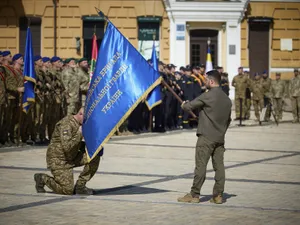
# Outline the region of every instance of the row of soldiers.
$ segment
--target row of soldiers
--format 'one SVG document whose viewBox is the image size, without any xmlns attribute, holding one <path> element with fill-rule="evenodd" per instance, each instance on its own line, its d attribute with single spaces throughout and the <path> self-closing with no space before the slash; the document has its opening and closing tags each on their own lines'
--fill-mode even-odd
<svg viewBox="0 0 300 225">
<path fill-rule="evenodd" d="M 0 53 L 0 142 L 1 146 L 9 146 L 14 145 L 21 140 L 21 144 L 32 144 L 34 143 L 47 144 L 51 138 L 55 125 L 58 121 L 66 115 L 74 114 L 84 105 L 90 79 L 88 60 L 83 58 L 76 62 L 74 58 L 69 58 L 64 61 L 60 58 L 56 56 L 51 58 L 47 57 L 42 57 L 38 55 L 34 57 L 36 79 L 34 104 L 31 104 L 27 113 L 22 111 L 22 96 L 24 92 L 24 87 L 23 68 L 24 60 L 22 54 L 11 55 L 10 51 L 4 51 Z M 20 130 L 20 138 L 17 131 Z"/>
<path fill-rule="evenodd" d="M 187 112 L 182 111 L 180 104 L 172 92 L 165 86 L 161 84 L 161 92 L 162 102 L 149 113 L 146 103 L 143 102 L 137 107 L 129 118 L 128 125 L 128 130 L 135 133 L 146 132 L 151 129 L 156 132 L 163 132 L 167 130 L 171 130 L 180 128 L 189 129 L 197 126 L 197 119 L 192 116 Z M 180 67 L 178 72 L 176 70 L 176 66 L 172 64 L 164 64 L 163 62 L 159 62 L 159 71 L 165 82 L 183 101 L 187 100 L 191 101 L 192 100 L 206 91 L 205 80 L 205 65 L 195 66 L 192 67 L 188 65 L 185 67 Z M 228 74 L 224 72 L 222 67 L 215 68 L 221 73 L 222 77 L 221 85 L 224 92 L 229 96 L 229 87 Z M 199 114 L 195 110 L 194 114 Z M 151 64 L 150 59 L 149 62 Z"/>
<path fill-rule="evenodd" d="M 275 80 L 271 80 L 268 75 L 266 70 L 261 75 L 255 72 L 254 79 L 251 79 L 249 72 L 245 71 L 244 73 L 242 66 L 238 70 L 238 75 L 235 76 L 232 81 L 232 86 L 235 87 L 235 104 L 236 120 L 245 119 L 250 119 L 250 114 L 251 102 L 255 112 L 256 120 L 261 122 L 260 114 L 263 108 L 266 108 L 266 112 L 264 118 L 261 118 L 265 121 L 269 121 L 271 114 L 271 110 L 273 110 L 277 121 L 281 121 L 282 119 L 283 106 L 284 98 L 290 97 L 292 105 L 293 123 L 299 122 L 300 116 L 300 77 L 298 76 L 299 72 L 298 69 L 294 69 L 294 76 L 288 83 L 281 79 L 281 73 L 276 73 Z"/>
</svg>

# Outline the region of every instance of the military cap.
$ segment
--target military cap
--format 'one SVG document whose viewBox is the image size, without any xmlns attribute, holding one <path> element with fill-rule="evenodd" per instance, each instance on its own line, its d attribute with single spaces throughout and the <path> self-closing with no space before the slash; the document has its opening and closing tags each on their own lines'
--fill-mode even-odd
<svg viewBox="0 0 300 225">
<path fill-rule="evenodd" d="M 294 68 L 294 72 L 299 72 L 299 69 L 298 68 Z"/>
<path fill-rule="evenodd" d="M 191 71 L 191 67 L 188 65 L 185 69 L 185 71 Z"/>
<path fill-rule="evenodd" d="M 243 67 L 241 66 L 237 69 L 243 69 Z"/>
<path fill-rule="evenodd" d="M 34 61 L 37 61 L 43 58 L 39 55 L 35 55 L 37 56 L 34 56 Z"/>
<path fill-rule="evenodd" d="M 61 58 L 60 58 L 56 56 L 52 57 L 50 61 L 51 61 L 51 63 L 59 61 L 61 61 Z"/>
<path fill-rule="evenodd" d="M 281 73 L 280 72 L 276 72 L 276 76 L 281 76 Z"/>
<path fill-rule="evenodd" d="M 3 51 L 2 54 L 3 57 L 10 55 L 12 53 L 9 51 Z"/>
<path fill-rule="evenodd" d="M 205 66 L 206 65 L 202 64 L 201 63 L 200 68 L 205 68 Z"/>
<path fill-rule="evenodd" d="M 68 63 L 73 60 L 75 61 L 75 58 L 68 58 L 64 60 L 64 63 Z"/>
<path fill-rule="evenodd" d="M 2 51 L 0 51 L 0 56 L 2 56 Z"/>
<path fill-rule="evenodd" d="M 181 66 L 179 69 L 179 70 L 183 70 L 184 72 L 185 68 L 186 67 Z"/>
<path fill-rule="evenodd" d="M 255 76 L 259 76 L 259 73 L 257 72 L 253 75 Z"/>
<path fill-rule="evenodd" d="M 50 58 L 48 57 L 43 57 L 42 60 L 44 63 L 50 61 Z"/>
<path fill-rule="evenodd" d="M 196 66 L 194 66 L 193 69 L 199 70 L 200 68 L 198 65 Z"/>
<path fill-rule="evenodd" d="M 88 61 L 88 59 L 86 58 L 83 58 L 79 59 L 78 63 L 80 63 L 84 61 Z"/>
<path fill-rule="evenodd" d="M 267 70 L 265 70 L 264 69 L 263 74 L 267 74 Z"/>
<path fill-rule="evenodd" d="M 12 61 L 18 60 L 19 58 L 23 57 L 23 55 L 19 53 L 17 54 L 15 54 L 12 59 Z"/>
</svg>

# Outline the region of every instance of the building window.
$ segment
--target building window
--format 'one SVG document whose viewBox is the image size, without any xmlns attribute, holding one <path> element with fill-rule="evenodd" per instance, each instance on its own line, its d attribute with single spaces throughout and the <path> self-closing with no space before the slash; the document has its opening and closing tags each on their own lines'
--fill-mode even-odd
<svg viewBox="0 0 300 225">
<path fill-rule="evenodd" d="M 32 38 L 33 54 L 36 55 L 40 55 L 41 53 L 41 18 L 39 17 L 21 17 L 19 20 L 19 30 L 20 28 L 19 37 L 19 52 L 23 54 L 24 54 L 26 42 L 26 37 L 28 25 L 30 24 L 31 33 L 32 33 Z M 29 22 L 30 19 L 30 23 Z"/>
</svg>

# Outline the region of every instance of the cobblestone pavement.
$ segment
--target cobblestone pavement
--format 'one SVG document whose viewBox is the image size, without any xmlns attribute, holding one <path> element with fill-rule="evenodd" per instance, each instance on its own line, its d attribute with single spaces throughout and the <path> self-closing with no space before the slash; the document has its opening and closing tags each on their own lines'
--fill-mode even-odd
<svg viewBox="0 0 300 225">
<path fill-rule="evenodd" d="M 225 197 L 226 201 L 223 205 L 215 205 L 208 202 L 210 198 L 214 181 L 214 173 L 210 162 L 207 171 L 207 179 L 202 190 L 201 202 L 197 204 L 177 203 L 177 198 L 183 195 L 189 191 L 192 183 L 194 164 L 194 149 L 196 141 L 195 130 L 183 131 L 176 131 L 165 134 L 148 134 L 124 137 L 113 137 L 105 148 L 105 152 L 98 171 L 94 178 L 87 185 L 97 190 L 97 194 L 89 197 L 56 195 L 50 192 L 43 194 L 37 194 L 34 187 L 33 174 L 37 172 L 47 172 L 45 160 L 46 147 L 0 148 L 0 173 L 1 177 L 0 188 L 0 224 L 149 224 L 153 225 L 158 224 L 244 224 L 300 224 L 300 124 L 290 124 L 291 114 L 284 113 L 286 120 L 277 127 L 273 122 L 259 126 L 253 121 L 246 121 L 246 127 L 239 127 L 235 121 L 229 129 L 226 138 L 226 150 L 225 155 L 226 177 Z M 74 171 L 76 178 L 82 168 L 78 168 Z"/>
</svg>

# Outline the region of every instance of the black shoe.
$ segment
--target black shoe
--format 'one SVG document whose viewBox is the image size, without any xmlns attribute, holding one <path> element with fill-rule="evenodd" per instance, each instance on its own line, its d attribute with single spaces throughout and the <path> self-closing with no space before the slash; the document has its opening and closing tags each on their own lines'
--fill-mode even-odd
<svg viewBox="0 0 300 225">
<path fill-rule="evenodd" d="M 36 183 L 35 187 L 38 194 L 39 193 L 44 193 L 46 192 L 44 188 L 45 184 L 43 180 L 43 174 L 39 173 L 35 173 L 37 174 L 34 174 L 34 179 Z"/>
<path fill-rule="evenodd" d="M 94 193 L 93 189 L 88 188 L 85 186 L 77 185 L 76 183 L 74 190 L 75 194 L 80 195 L 93 195 Z"/>
</svg>

